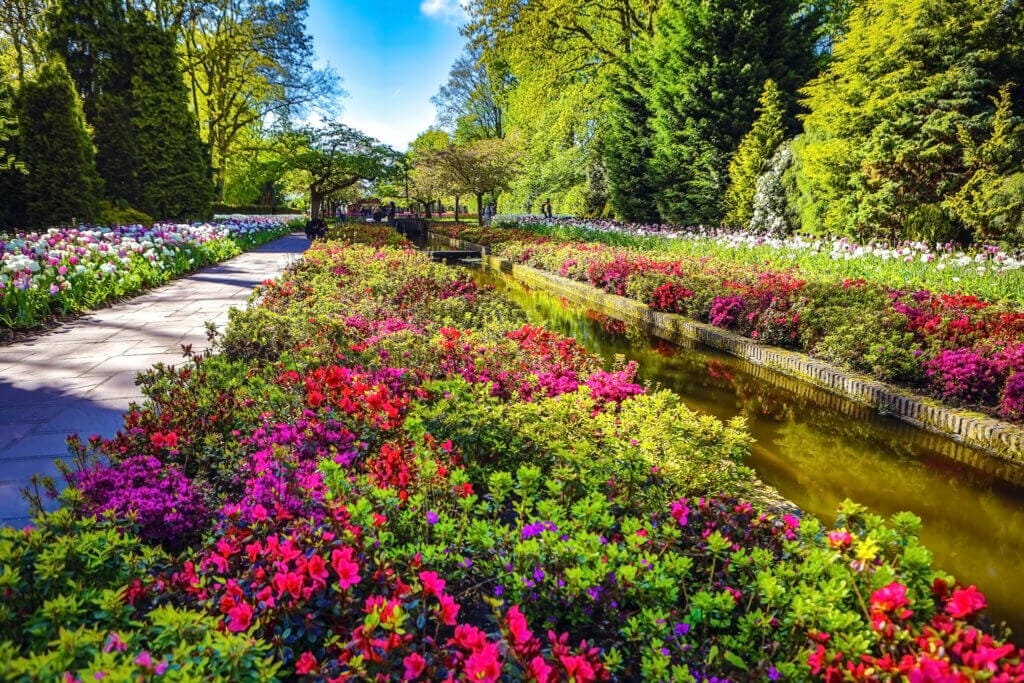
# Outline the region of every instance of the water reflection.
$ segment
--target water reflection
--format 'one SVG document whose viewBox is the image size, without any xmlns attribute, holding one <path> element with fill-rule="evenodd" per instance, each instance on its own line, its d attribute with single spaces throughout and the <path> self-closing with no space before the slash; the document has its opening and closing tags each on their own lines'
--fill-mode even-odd
<svg viewBox="0 0 1024 683">
<path fill-rule="evenodd" d="M 988 596 L 994 621 L 1004 620 L 1015 630 L 1017 642 L 1024 641 L 1024 487 L 1024 473 L 1019 467 L 996 463 L 983 454 L 798 381 L 706 347 L 681 347 L 636 333 L 624 335 L 624 325 L 555 296 L 534 291 L 498 273 L 476 271 L 477 282 L 493 284 L 503 290 L 536 321 L 575 339 L 609 361 L 617 354 L 640 363 L 640 378 L 678 393 L 691 408 L 725 419 L 743 415 L 756 441 L 749 464 L 788 499 L 830 524 L 839 503 L 848 497 L 885 517 L 906 509 L 923 518 L 922 540 L 935 556 L 936 565 L 953 574 L 963 583 L 975 583 Z M 992 475 L 992 470 L 1017 486 Z"/>
</svg>

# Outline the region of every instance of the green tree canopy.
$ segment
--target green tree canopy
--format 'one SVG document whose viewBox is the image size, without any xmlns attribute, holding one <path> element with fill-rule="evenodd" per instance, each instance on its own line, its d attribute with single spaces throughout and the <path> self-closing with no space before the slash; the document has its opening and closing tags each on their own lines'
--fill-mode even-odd
<svg viewBox="0 0 1024 683">
<path fill-rule="evenodd" d="M 799 13 L 799 0 L 666 0 L 659 13 L 653 51 L 653 102 L 655 139 L 655 167 L 659 178 L 658 209 L 665 219 L 682 224 L 714 224 L 722 220 L 728 161 L 754 121 L 756 102 L 766 79 L 773 79 L 791 103 L 797 90 L 812 75 L 817 64 L 814 49 L 816 16 Z M 790 108 L 788 122 L 795 123 L 795 108 Z"/>
<path fill-rule="evenodd" d="M 965 155 L 965 141 L 990 136 L 999 88 L 998 73 L 1008 71 L 1007 60 L 1020 56 L 1020 35 L 1007 43 L 1006 12 L 1019 15 L 1021 3 L 1002 0 L 865 0 L 851 13 L 847 36 L 836 45 L 830 66 L 806 88 L 806 134 L 795 148 L 801 171 L 797 178 L 803 228 L 864 235 L 935 237 L 949 238 L 956 234 L 956 218 L 945 203 L 968 182 L 974 170 Z M 1024 73 L 1024 63 L 1017 63 L 1017 73 Z"/>
<path fill-rule="evenodd" d="M 776 150 L 785 138 L 784 118 L 785 114 L 785 104 L 782 94 L 775 83 L 770 79 L 765 82 L 759 101 L 758 116 L 750 132 L 744 137 L 729 164 L 729 185 L 725 193 L 724 202 L 726 211 L 724 223 L 730 226 L 744 228 L 749 226 L 753 213 L 753 201 L 759 176 L 763 173 Z"/>
</svg>

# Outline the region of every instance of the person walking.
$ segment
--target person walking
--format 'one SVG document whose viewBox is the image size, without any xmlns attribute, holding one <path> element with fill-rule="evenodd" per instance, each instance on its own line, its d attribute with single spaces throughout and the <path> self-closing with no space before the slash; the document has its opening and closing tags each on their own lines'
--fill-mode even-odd
<svg viewBox="0 0 1024 683">
<path fill-rule="evenodd" d="M 542 205 L 542 215 L 547 218 L 551 218 L 553 217 L 551 200 L 548 197 Z"/>
</svg>

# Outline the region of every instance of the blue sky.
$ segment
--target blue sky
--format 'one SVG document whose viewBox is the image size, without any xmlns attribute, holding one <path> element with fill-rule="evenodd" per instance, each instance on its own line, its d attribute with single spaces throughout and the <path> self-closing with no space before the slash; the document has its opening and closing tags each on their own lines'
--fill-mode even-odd
<svg viewBox="0 0 1024 683">
<path fill-rule="evenodd" d="M 450 67 L 463 48 L 464 42 L 457 29 L 465 19 L 457 0 L 310 0 L 307 27 L 313 37 L 319 67 L 328 62 L 341 77 L 348 96 L 343 99 L 341 121 L 403 151 L 414 138 L 434 122 L 436 112 L 429 100 L 447 80 Z"/>
</svg>

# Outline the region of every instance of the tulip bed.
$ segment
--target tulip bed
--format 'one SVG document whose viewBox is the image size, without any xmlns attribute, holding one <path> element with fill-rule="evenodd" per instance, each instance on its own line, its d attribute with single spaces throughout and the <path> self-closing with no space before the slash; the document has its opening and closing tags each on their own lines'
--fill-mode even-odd
<svg viewBox="0 0 1024 683">
<path fill-rule="evenodd" d="M 35 328 L 50 316 L 77 313 L 132 295 L 209 264 L 225 260 L 290 232 L 283 217 L 230 218 L 204 224 L 157 223 L 152 226 L 54 228 L 43 232 L 0 234 L 0 332 Z"/>
<path fill-rule="evenodd" d="M 673 393 L 637 386 L 632 364 L 606 369 L 574 341 L 525 323 L 521 313 L 490 291 L 406 248 L 385 246 L 386 230 L 347 227 L 348 240 L 313 245 L 302 263 L 258 292 L 259 305 L 234 314 L 215 354 L 193 355 L 182 368 L 157 367 L 140 377 L 148 401 L 132 408 L 115 438 L 71 439 L 77 462 L 54 512 L 37 514 L 32 528 L 0 531 L 0 678 L 18 680 L 372 680 L 563 681 L 636 680 L 969 680 L 1018 681 L 1024 677 L 1023 652 L 984 628 L 985 597 L 932 568 L 928 551 L 917 542 L 918 519 L 905 513 L 886 521 L 846 503 L 834 528 L 750 502 L 752 473 L 741 464 L 752 443 L 739 422 L 727 424 L 689 411 Z"/>
<path fill-rule="evenodd" d="M 846 368 L 909 387 L 952 405 L 975 408 L 1011 421 L 1024 421 L 1024 313 L 1018 303 L 988 301 L 972 294 L 939 292 L 917 287 L 895 288 L 867 278 L 838 278 L 834 272 L 816 269 L 807 263 L 791 264 L 781 261 L 744 261 L 721 251 L 701 256 L 658 247 L 667 241 L 628 246 L 614 246 L 594 241 L 574 241 L 544 225 L 534 229 L 524 223 L 524 229 L 437 225 L 445 234 L 493 245 L 494 252 L 514 261 L 591 284 L 613 294 L 630 297 L 657 310 L 682 314 L 769 344 L 796 349 Z"/>
</svg>

